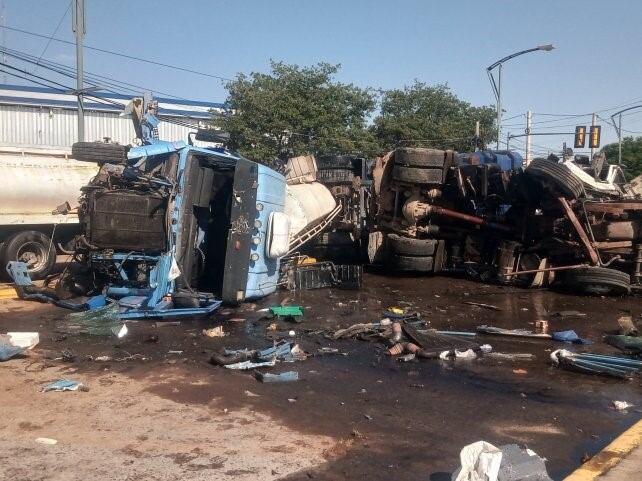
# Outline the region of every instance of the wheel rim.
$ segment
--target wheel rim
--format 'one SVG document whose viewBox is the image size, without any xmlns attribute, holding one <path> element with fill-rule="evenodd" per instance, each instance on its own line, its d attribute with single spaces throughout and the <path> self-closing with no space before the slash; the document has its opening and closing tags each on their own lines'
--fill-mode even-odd
<svg viewBox="0 0 642 481">
<path fill-rule="evenodd" d="M 48 254 L 45 248 L 42 244 L 34 242 L 28 242 L 19 247 L 17 254 L 17 260 L 23 262 L 27 265 L 28 271 L 37 271 L 42 269 L 46 264 Z"/>
</svg>

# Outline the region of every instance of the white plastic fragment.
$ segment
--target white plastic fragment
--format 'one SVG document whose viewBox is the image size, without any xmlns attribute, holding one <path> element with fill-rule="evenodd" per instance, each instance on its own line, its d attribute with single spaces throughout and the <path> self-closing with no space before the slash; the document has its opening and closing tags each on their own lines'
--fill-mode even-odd
<svg viewBox="0 0 642 481">
<path fill-rule="evenodd" d="M 126 325 L 124 323 L 120 326 L 116 326 L 112 329 L 112 333 L 115 335 L 119 338 L 123 338 L 128 333 L 128 329 Z"/>
<path fill-rule="evenodd" d="M 22 348 L 27 349 L 31 349 L 36 346 L 39 342 L 39 332 L 8 332 L 7 335 L 10 339 L 9 343 L 13 346 Z"/>
<path fill-rule="evenodd" d="M 58 441 L 56 439 L 50 438 L 46 438 L 42 437 L 44 438 L 36 438 L 35 441 L 36 442 L 40 444 L 49 445 L 53 445 L 57 444 Z"/>
<path fill-rule="evenodd" d="M 228 369 L 239 370 L 245 370 L 252 369 L 260 367 L 273 366 L 276 364 L 276 358 L 265 362 L 257 362 L 247 361 L 231 364 L 223 366 Z"/>
<path fill-rule="evenodd" d="M 487 344 L 484 344 L 480 346 L 480 350 L 484 353 L 490 353 L 492 350 L 493 349 L 491 345 Z"/>
<path fill-rule="evenodd" d="M 634 405 L 625 401 L 620 401 L 614 400 L 616 401 L 612 401 L 612 404 L 616 411 L 624 411 L 628 409 L 629 408 L 634 407 Z"/>
<path fill-rule="evenodd" d="M 477 356 L 475 352 L 471 349 L 466 349 L 468 350 L 455 350 L 455 358 L 460 359 L 475 359 Z"/>
<path fill-rule="evenodd" d="M 466 446 L 461 450 L 460 455 L 461 468 L 456 477 L 453 481 L 497 481 L 502 458 L 502 452 L 496 446 L 484 441 L 479 441 Z"/>
</svg>

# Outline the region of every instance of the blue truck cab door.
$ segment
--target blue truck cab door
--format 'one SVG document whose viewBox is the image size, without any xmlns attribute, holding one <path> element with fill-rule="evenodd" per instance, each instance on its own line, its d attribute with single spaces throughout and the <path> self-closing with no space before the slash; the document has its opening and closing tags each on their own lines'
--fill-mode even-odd
<svg viewBox="0 0 642 481">
<path fill-rule="evenodd" d="M 222 287 L 222 301 L 229 303 L 236 303 L 270 294 L 276 290 L 279 274 L 279 257 L 269 248 L 275 236 L 274 222 L 278 218 L 283 218 L 286 190 L 285 178 L 274 170 L 242 158 L 237 161 L 234 174 L 230 223 L 226 247 L 225 263 Z"/>
</svg>

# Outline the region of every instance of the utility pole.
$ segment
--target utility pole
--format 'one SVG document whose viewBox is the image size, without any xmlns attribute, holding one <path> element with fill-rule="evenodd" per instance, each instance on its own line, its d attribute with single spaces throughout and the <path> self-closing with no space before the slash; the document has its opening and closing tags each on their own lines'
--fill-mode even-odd
<svg viewBox="0 0 642 481">
<path fill-rule="evenodd" d="M 72 19 L 72 29 L 75 34 L 76 40 L 76 59 L 77 81 L 76 90 L 78 105 L 78 141 L 81 142 L 85 140 L 84 129 L 84 117 L 83 94 L 84 83 L 83 58 L 83 42 L 86 31 L 85 26 L 85 9 L 84 0 L 74 0 L 74 5 Z"/>
<path fill-rule="evenodd" d="M 509 150 L 509 144 L 511 136 L 510 131 L 508 134 L 507 132 L 506 141 L 506 150 Z"/>
<path fill-rule="evenodd" d="M 566 161 L 566 158 L 567 146 L 566 142 L 563 142 L 562 159 L 564 161 Z"/>
<path fill-rule="evenodd" d="M 621 134 L 622 130 L 622 113 L 619 114 L 618 129 L 618 165 L 621 165 L 622 159 L 622 138 Z"/>
<path fill-rule="evenodd" d="M 532 111 L 528 109 L 527 113 L 527 117 L 526 134 L 527 134 L 526 139 L 525 163 L 527 167 L 532 160 L 531 143 L 532 115 Z"/>
<path fill-rule="evenodd" d="M 595 149 L 592 146 L 590 154 L 590 160 L 592 163 L 593 159 Z M 596 124 L 596 115 L 594 112 L 592 115 L 592 126 L 595 126 Z"/>
<path fill-rule="evenodd" d="M 7 60 L 6 55 L 4 52 L 4 48 L 6 48 L 6 29 L 1 27 L 0 38 L 0 44 L 3 48 L 2 61 L 5 65 Z M 4 0 L 0 0 L 0 26 L 6 26 L 6 9 Z M 3 79 L 3 83 L 6 84 L 7 82 L 7 77 L 5 72 L 2 77 Z"/>
</svg>

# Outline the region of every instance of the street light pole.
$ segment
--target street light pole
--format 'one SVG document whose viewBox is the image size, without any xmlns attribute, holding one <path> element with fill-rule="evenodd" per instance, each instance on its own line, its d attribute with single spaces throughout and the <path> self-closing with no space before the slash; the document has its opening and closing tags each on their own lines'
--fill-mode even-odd
<svg viewBox="0 0 642 481">
<path fill-rule="evenodd" d="M 497 95 L 497 113 L 496 111 L 497 119 L 497 142 L 496 149 L 500 151 L 500 143 L 501 121 L 502 114 L 501 97 L 501 90 L 502 64 L 500 64 L 498 68 L 498 72 Z"/>
<path fill-rule="evenodd" d="M 501 97 L 501 76 L 503 63 L 518 56 L 537 51 L 550 51 L 554 49 L 553 44 L 547 44 L 516 52 L 505 57 L 499 60 L 487 67 L 487 73 L 496 98 L 497 112 L 497 150 L 500 149 L 501 121 L 502 114 Z M 493 74 L 493 70 L 498 67 L 498 81 L 496 82 Z"/>
<path fill-rule="evenodd" d="M 73 10 L 72 29 L 76 37 L 76 60 L 77 82 L 76 89 L 78 108 L 78 141 L 82 143 L 85 139 L 84 130 L 84 113 L 83 96 L 84 80 L 83 76 L 84 72 L 83 59 L 83 41 L 85 33 L 85 17 L 84 0 L 75 0 Z"/>
<path fill-rule="evenodd" d="M 636 109 L 642 108 L 642 104 L 630 107 L 621 110 L 611 115 L 611 122 L 615 129 L 618 136 L 618 165 L 621 165 L 622 157 L 622 114 L 625 112 Z M 618 124 L 615 123 L 615 116 L 619 116 Z"/>
</svg>

